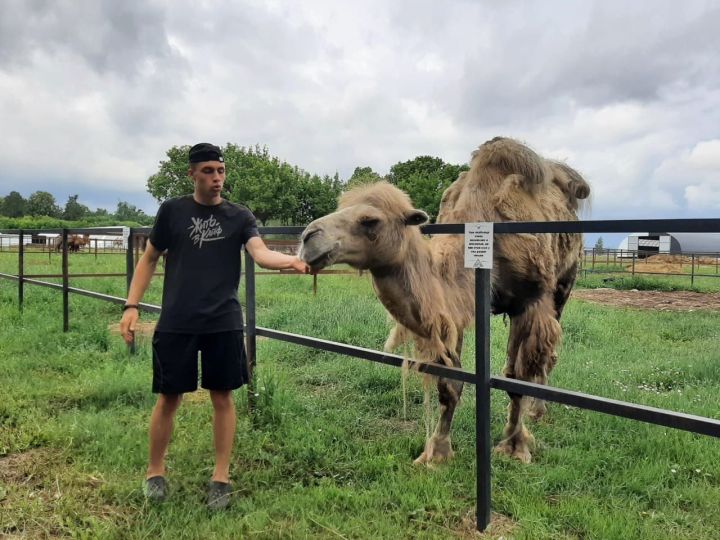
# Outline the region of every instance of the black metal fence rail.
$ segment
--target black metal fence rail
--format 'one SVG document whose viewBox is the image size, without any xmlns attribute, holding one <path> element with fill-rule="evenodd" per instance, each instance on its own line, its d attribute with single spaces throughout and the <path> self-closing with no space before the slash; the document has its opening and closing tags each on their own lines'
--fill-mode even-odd
<svg viewBox="0 0 720 540">
<path fill-rule="evenodd" d="M 476 367 L 475 373 L 436 364 L 426 364 L 411 360 L 412 364 L 420 371 L 476 385 L 476 415 L 477 505 L 476 509 L 477 529 L 484 530 L 490 522 L 491 490 L 490 392 L 493 388 L 512 393 L 535 397 L 580 408 L 705 435 L 720 437 L 720 420 L 660 409 L 532 383 L 490 375 L 490 270 L 476 269 L 475 274 L 475 291 L 476 307 L 475 328 L 476 336 L 475 345 Z M 692 220 L 650 220 L 495 223 L 494 234 L 539 233 L 626 232 L 720 232 L 720 219 L 696 219 Z M 249 361 L 252 368 L 256 361 L 256 336 L 262 336 L 398 367 L 405 361 L 404 357 L 330 341 L 256 326 L 254 261 L 246 252 L 246 329 Z M 0 278 L 17 280 L 19 289 L 19 303 L 22 309 L 23 287 L 25 283 L 62 290 L 64 298 L 64 327 L 67 331 L 67 296 L 72 293 L 120 304 L 126 299 L 67 286 L 67 248 L 63 254 L 63 285 L 23 277 L 23 249 L 19 251 L 19 275 L 0 274 Z M 425 234 L 464 234 L 464 224 L 437 224 L 421 227 Z M 147 234 L 150 228 L 132 228 L 130 232 L 127 254 L 127 282 L 128 288 L 134 269 L 132 238 L 134 234 Z M 304 227 L 261 227 L 260 232 L 264 234 L 300 234 Z M 87 229 L 60 230 L 65 238 L 68 234 L 86 233 Z M 143 303 L 142 308 L 148 311 L 159 312 L 160 306 Z"/>
</svg>

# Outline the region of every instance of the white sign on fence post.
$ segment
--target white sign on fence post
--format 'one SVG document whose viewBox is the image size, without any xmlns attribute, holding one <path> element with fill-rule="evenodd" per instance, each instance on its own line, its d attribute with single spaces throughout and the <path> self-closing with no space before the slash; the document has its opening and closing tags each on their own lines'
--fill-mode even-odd
<svg viewBox="0 0 720 540">
<path fill-rule="evenodd" d="M 465 223 L 465 251 L 464 264 L 465 268 L 478 269 L 492 269 L 493 265 L 493 222 L 482 222 L 480 223 Z"/>
<path fill-rule="evenodd" d="M 130 249 L 129 243 L 130 229 L 131 228 L 123 226 L 122 239 L 123 237 L 123 249 Z"/>
</svg>

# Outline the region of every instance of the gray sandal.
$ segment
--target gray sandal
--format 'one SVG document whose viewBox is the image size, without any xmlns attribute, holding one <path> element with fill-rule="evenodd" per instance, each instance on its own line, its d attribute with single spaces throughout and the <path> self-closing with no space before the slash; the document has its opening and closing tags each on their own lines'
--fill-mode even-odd
<svg viewBox="0 0 720 540">
<path fill-rule="evenodd" d="M 227 508 L 230 501 L 231 487 L 229 483 L 214 481 L 210 481 L 208 485 L 208 496 L 207 505 L 210 510 L 221 510 Z"/>
<path fill-rule="evenodd" d="M 166 480 L 163 476 L 154 476 L 147 479 L 144 484 L 144 494 L 147 499 L 154 502 L 161 502 L 165 500 L 168 492 L 168 484 Z"/>
</svg>

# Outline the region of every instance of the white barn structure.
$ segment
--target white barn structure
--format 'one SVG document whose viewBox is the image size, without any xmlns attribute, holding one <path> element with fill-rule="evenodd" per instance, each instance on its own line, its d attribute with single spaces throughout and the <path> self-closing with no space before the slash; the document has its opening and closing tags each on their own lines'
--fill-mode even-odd
<svg viewBox="0 0 720 540">
<path fill-rule="evenodd" d="M 626 251 L 643 251 L 649 254 L 656 253 L 692 253 L 715 254 L 720 253 L 720 233 L 633 233 L 621 241 L 618 250 Z"/>
</svg>

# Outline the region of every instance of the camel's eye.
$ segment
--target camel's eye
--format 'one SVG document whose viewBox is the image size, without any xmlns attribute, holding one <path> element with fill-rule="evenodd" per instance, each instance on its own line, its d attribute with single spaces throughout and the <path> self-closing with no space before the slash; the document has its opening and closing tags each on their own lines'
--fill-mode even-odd
<svg viewBox="0 0 720 540">
<path fill-rule="evenodd" d="M 364 217 L 359 220 L 359 221 L 362 226 L 367 228 L 371 228 L 375 226 L 381 221 L 377 218 L 371 217 Z"/>
</svg>

